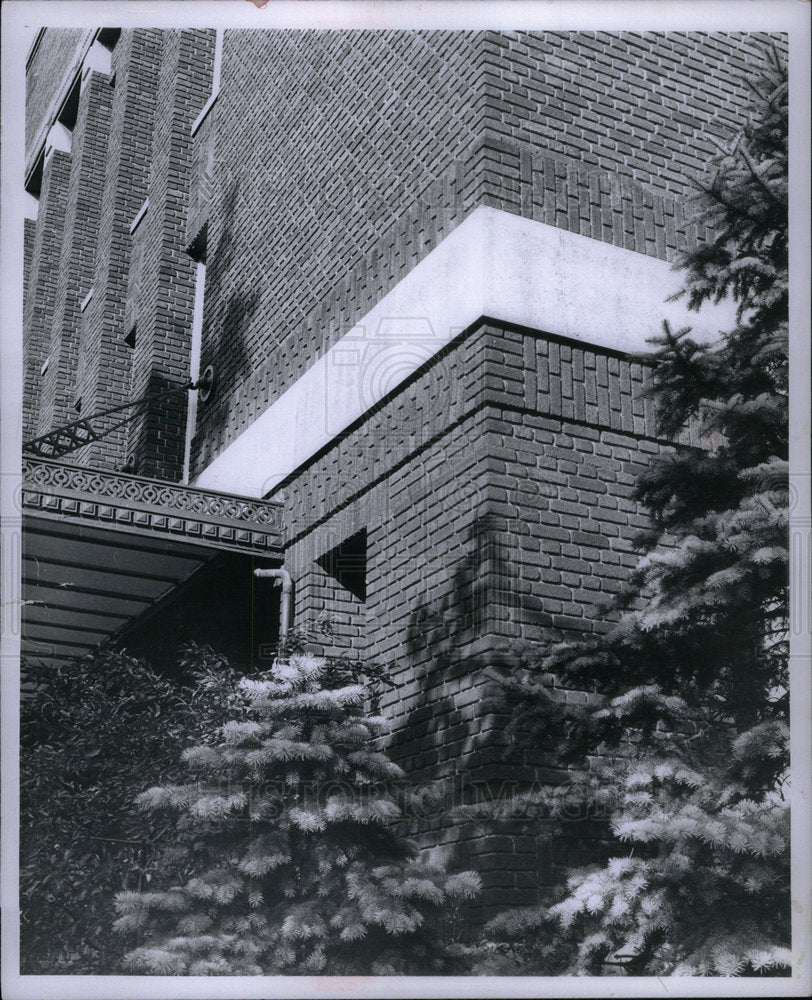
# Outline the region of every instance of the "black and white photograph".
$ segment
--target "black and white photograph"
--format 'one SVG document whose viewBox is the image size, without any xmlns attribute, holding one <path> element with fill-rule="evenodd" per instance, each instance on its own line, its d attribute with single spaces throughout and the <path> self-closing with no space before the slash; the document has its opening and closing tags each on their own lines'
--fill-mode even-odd
<svg viewBox="0 0 812 1000">
<path fill-rule="evenodd" d="M 2 497 L 2 994 L 11 998 L 802 996 L 812 989 L 810 845 L 810 612 L 809 4 L 797 2 L 346 2 L 9 0 L 2 8 Z"/>
</svg>

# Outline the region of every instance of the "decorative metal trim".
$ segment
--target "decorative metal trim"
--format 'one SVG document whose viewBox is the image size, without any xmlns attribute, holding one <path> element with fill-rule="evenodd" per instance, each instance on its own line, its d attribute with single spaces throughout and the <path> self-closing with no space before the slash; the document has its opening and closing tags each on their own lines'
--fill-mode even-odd
<svg viewBox="0 0 812 1000">
<path fill-rule="evenodd" d="M 121 473 L 71 465 L 37 458 L 24 457 L 22 503 L 24 511 L 69 522 L 90 524 L 157 537 L 171 537 L 213 547 L 268 555 L 282 550 L 282 506 L 279 502 L 234 496 Z"/>
<path fill-rule="evenodd" d="M 86 445 L 105 438 L 117 429 L 131 422 L 151 403 L 155 403 L 186 391 L 199 389 L 199 385 L 190 380 L 159 394 L 149 391 L 139 399 L 93 413 L 84 418 L 52 430 L 23 444 L 22 453 L 48 459 L 57 459 L 80 449 Z M 129 410 L 129 414 L 116 421 L 112 419 Z"/>
</svg>

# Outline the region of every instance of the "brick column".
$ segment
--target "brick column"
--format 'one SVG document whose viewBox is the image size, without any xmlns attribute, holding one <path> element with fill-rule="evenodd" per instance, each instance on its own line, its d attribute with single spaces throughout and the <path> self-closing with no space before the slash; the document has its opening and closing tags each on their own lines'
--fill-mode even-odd
<svg viewBox="0 0 812 1000">
<path fill-rule="evenodd" d="M 155 30 L 124 30 L 112 53 L 112 71 L 116 79 L 112 95 L 111 122 L 98 229 L 96 272 L 93 279 L 94 295 L 82 316 L 78 361 L 77 392 L 83 399 L 83 412 L 88 413 L 130 401 L 132 349 L 125 340 L 128 330 L 125 319 L 126 293 L 132 246 L 130 225 L 146 196 L 152 147 L 152 132 L 158 85 L 162 32 Z M 121 468 L 126 460 L 127 429 L 123 429 L 83 450 L 74 457 L 88 464 L 105 468 Z"/>
<path fill-rule="evenodd" d="M 158 394 L 183 384 L 189 376 L 195 264 L 183 251 L 191 169 L 192 139 L 189 131 L 207 96 L 212 71 L 207 57 L 202 57 L 198 31 L 164 31 L 164 47 L 157 87 L 162 99 L 155 123 L 148 194 L 149 208 L 140 226 L 139 239 L 144 246 L 140 261 L 140 283 L 135 314 L 137 330 L 133 361 L 132 398 L 137 398 L 149 390 Z M 182 476 L 187 398 L 183 392 L 150 406 L 145 414 L 130 426 L 129 451 L 137 457 L 139 473 L 175 480 Z"/>
<path fill-rule="evenodd" d="M 37 435 L 41 402 L 41 391 L 43 380 L 42 367 L 49 354 L 64 232 L 66 205 L 71 166 L 70 153 L 53 151 L 44 167 L 39 200 L 38 216 L 35 225 L 30 257 L 27 262 L 23 333 L 24 383 L 23 412 L 23 440 L 26 441 Z"/>
<path fill-rule="evenodd" d="M 72 133 L 70 175 L 67 191 L 63 241 L 59 258 L 54 307 L 50 331 L 50 366 L 42 383 L 42 396 L 38 432 L 42 433 L 76 419 L 78 344 L 81 304 L 93 284 L 101 207 L 104 187 L 112 94 L 108 76 L 91 71 L 80 96 L 76 123 Z M 83 414 L 89 412 L 83 402 Z"/>
</svg>

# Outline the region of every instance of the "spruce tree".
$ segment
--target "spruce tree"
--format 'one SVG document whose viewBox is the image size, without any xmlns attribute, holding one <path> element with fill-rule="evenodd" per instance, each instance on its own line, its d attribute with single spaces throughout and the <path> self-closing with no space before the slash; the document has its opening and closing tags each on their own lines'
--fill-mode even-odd
<svg viewBox="0 0 812 1000">
<path fill-rule="evenodd" d="M 444 972 L 447 955 L 440 942 L 438 917 L 478 892 L 478 877 L 469 871 L 451 875 L 422 861 L 415 847 L 396 831 L 403 771 L 376 748 L 375 740 L 387 729 L 385 719 L 368 711 L 372 688 L 356 663 L 326 660 L 301 652 L 279 660 L 267 674 L 242 681 L 243 709 L 207 740 L 182 754 L 190 775 L 185 783 L 151 788 L 138 798 L 143 809 L 176 814 L 176 829 L 160 883 L 147 892 L 119 893 L 117 930 L 141 935 L 143 943 L 125 956 L 126 968 L 154 974 L 205 975 L 398 974 Z"/>
<path fill-rule="evenodd" d="M 713 344 L 697 343 L 687 330 L 673 331 L 666 325 L 656 343 L 650 382 L 662 433 L 674 437 L 690 421 L 701 429 L 704 448 L 676 447 L 652 463 L 637 485 L 637 496 L 651 514 L 651 530 L 639 540 L 643 556 L 626 592 L 611 611 L 607 633 L 591 641 L 561 643 L 539 654 L 535 667 L 506 681 L 515 700 L 514 731 L 527 739 L 557 737 L 560 754 L 574 761 L 601 760 L 580 782 L 584 806 L 600 802 L 606 818 L 605 842 L 595 842 L 593 866 L 573 870 L 546 907 L 503 914 L 490 926 L 493 937 L 515 943 L 503 948 L 532 971 L 591 973 L 625 970 L 640 974 L 786 974 L 789 961 L 788 651 L 788 459 L 787 78 L 780 57 L 771 51 L 764 73 L 754 85 L 748 125 L 719 154 L 697 198 L 698 218 L 716 234 L 708 242 L 685 251 L 678 263 L 685 273 L 684 294 L 691 309 L 731 296 L 737 306 L 737 324 Z M 596 692 L 592 705 L 575 709 L 554 698 L 545 680 L 553 672 L 562 687 Z"/>
</svg>

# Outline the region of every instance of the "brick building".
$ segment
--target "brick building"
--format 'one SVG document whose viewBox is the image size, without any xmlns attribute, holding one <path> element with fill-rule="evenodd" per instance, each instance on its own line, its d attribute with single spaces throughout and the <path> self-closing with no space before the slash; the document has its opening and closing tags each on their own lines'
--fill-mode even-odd
<svg viewBox="0 0 812 1000">
<path fill-rule="evenodd" d="M 41 30 L 27 63 L 26 188 L 38 201 L 36 217 L 26 221 L 25 440 L 74 424 L 69 451 L 51 435 L 25 459 L 26 584 L 35 603 L 25 608 L 24 652 L 48 658 L 114 641 L 155 654 L 188 633 L 255 662 L 276 639 L 278 598 L 251 570 L 284 565 L 293 579 L 295 621 L 330 612 L 345 650 L 388 663 L 396 686 L 384 705 L 393 722 L 392 752 L 415 776 L 456 782 L 558 777 L 538 763 L 520 770 L 501 761 L 501 717 L 492 713 L 485 668 L 508 657 L 516 640 L 541 642 L 602 627 L 595 604 L 616 590 L 635 562 L 631 539 L 646 520 L 631 498 L 635 475 L 664 447 L 642 390 L 646 367 L 636 356 L 666 317 L 685 326 L 684 305 L 664 301 L 680 284 L 670 265 L 680 247 L 706 237 L 686 211 L 691 184 L 711 154 L 744 123 L 745 79 L 782 38 L 759 35 L 421 31 L 105 30 Z M 490 873 L 490 891 L 501 904 L 528 901 L 527 867 L 536 864 L 534 841 L 520 832 L 506 840 L 429 818 L 421 831 L 426 844 L 456 843 L 462 860 Z M 688 321 L 710 337 L 731 322 L 722 305 Z"/>
</svg>

